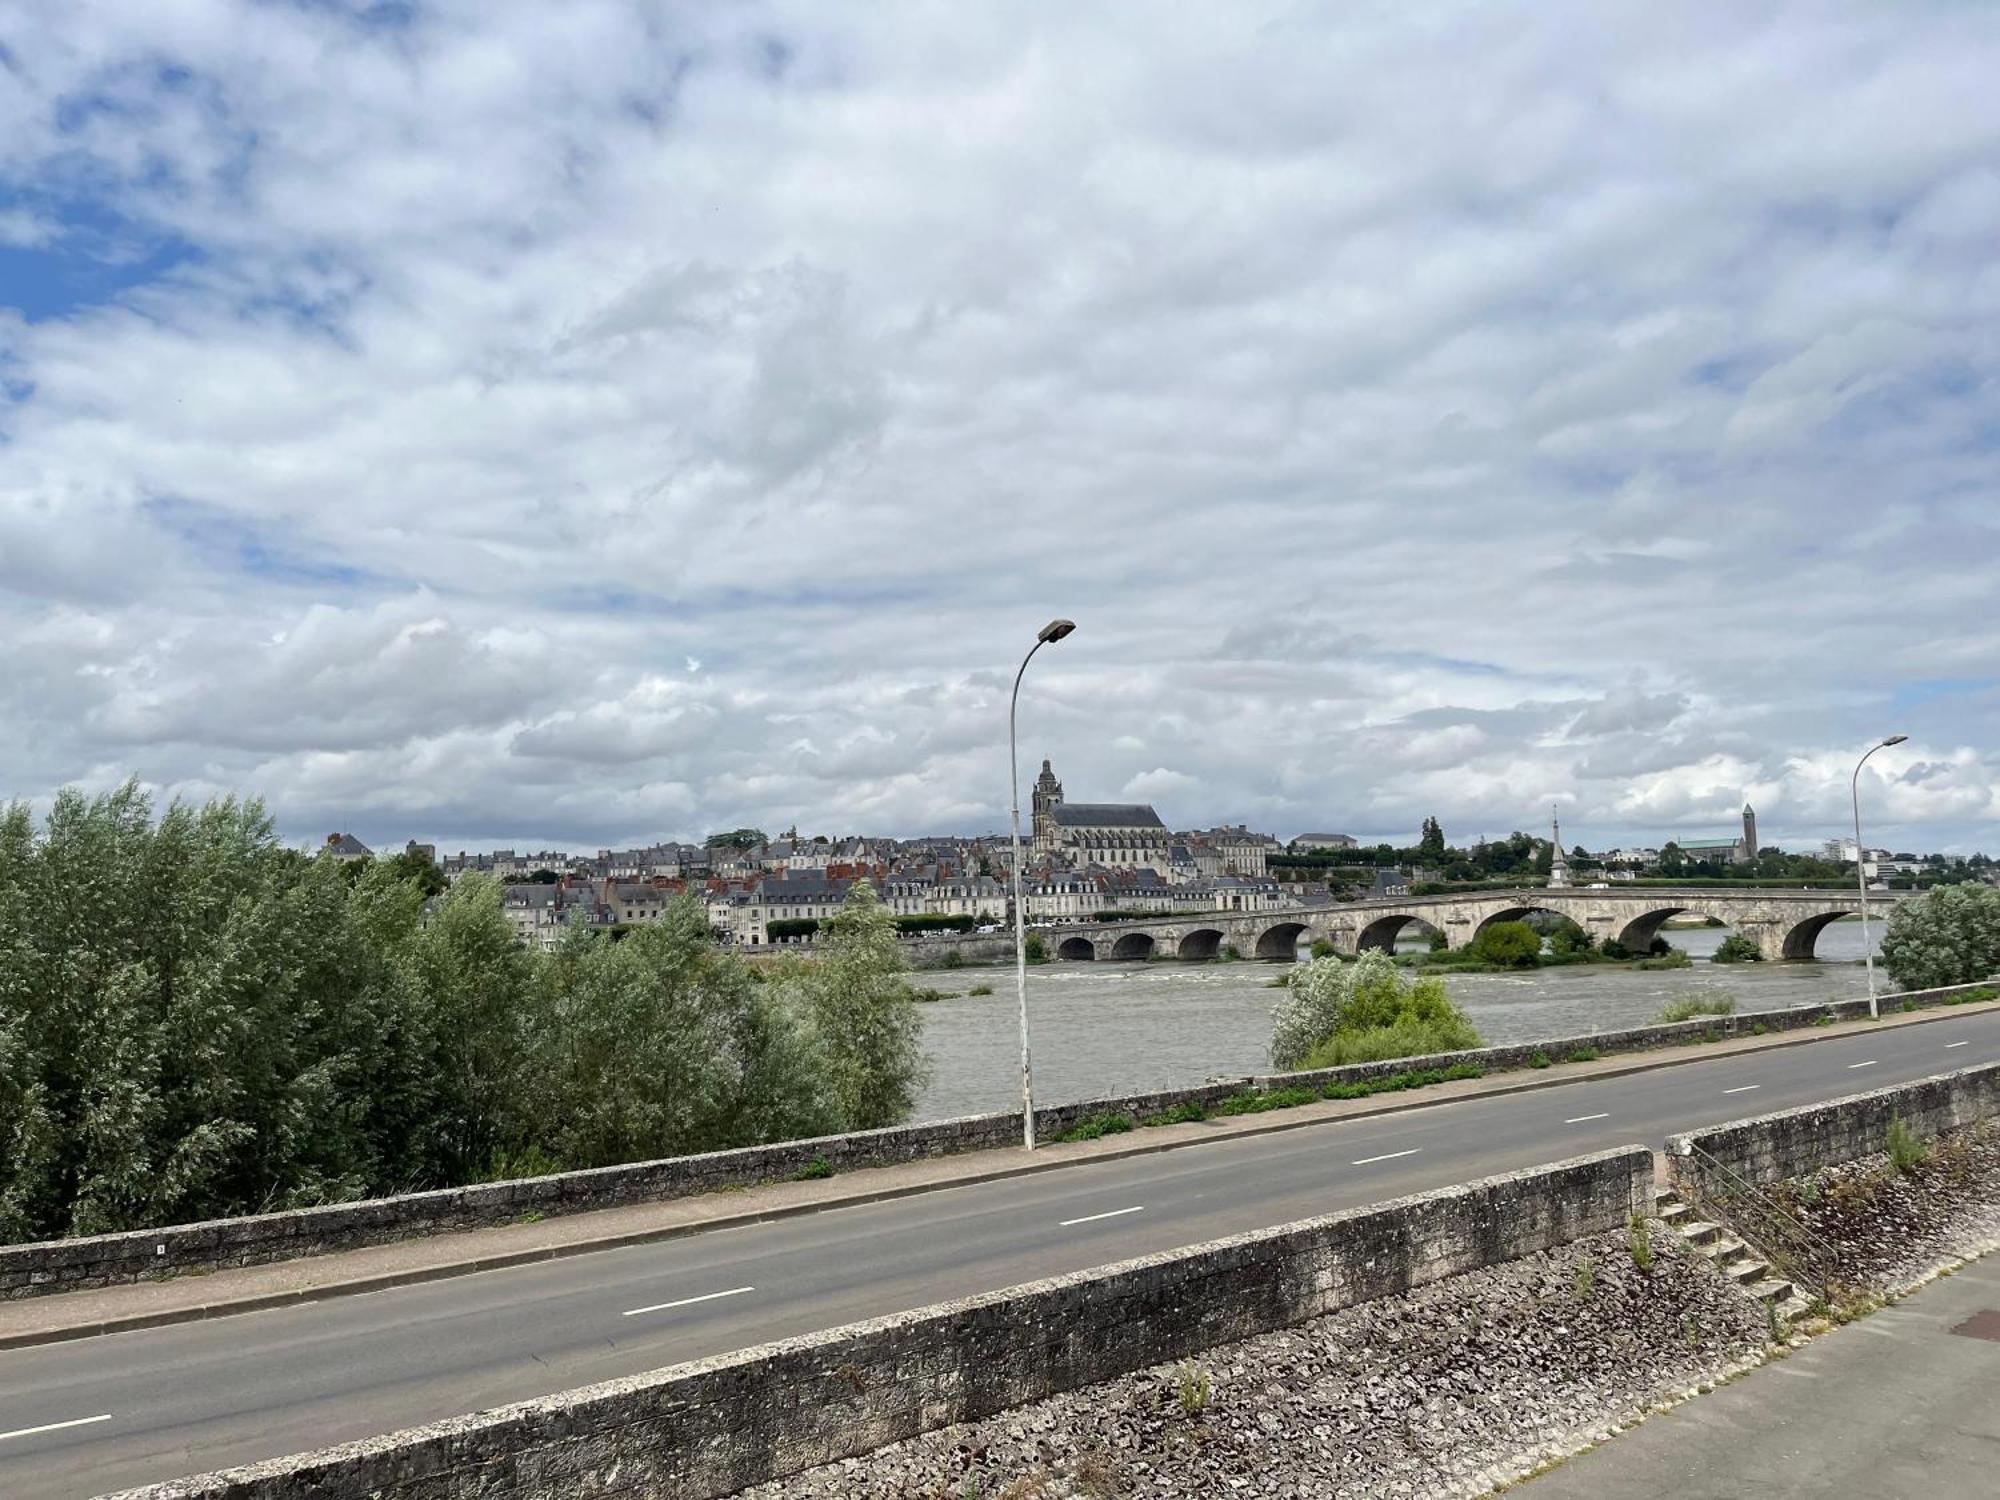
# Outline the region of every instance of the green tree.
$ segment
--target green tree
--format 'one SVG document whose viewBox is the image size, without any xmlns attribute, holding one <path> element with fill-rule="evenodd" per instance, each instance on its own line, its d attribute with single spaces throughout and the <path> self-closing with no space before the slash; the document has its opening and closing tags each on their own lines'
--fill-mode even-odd
<svg viewBox="0 0 2000 1500">
<path fill-rule="evenodd" d="M 1762 960 L 1762 953 L 1755 942 L 1742 934 L 1732 932 L 1721 941 L 1712 955 L 1712 961 L 1718 963 L 1758 962 Z"/>
<path fill-rule="evenodd" d="M 805 989 L 815 1045 L 844 1128 L 869 1129 L 895 1124 L 906 1117 L 925 1079 L 926 1065 L 921 1045 L 922 1025 L 893 916 L 867 881 L 857 881 L 822 931 L 819 963 L 806 973 Z"/>
<path fill-rule="evenodd" d="M 1661 874 L 1667 876 L 1677 876 L 1686 872 L 1687 862 L 1684 852 L 1677 843 L 1670 841 L 1661 848 L 1657 868 Z"/>
<path fill-rule="evenodd" d="M 1881 946 L 1882 958 L 1896 982 L 1905 988 L 1916 989 L 1980 981 L 2000 975 L 2000 889 L 1981 885 L 1941 886 L 1898 903 L 1890 914 Z"/>
<path fill-rule="evenodd" d="M 1478 1032 L 1450 1001 L 1441 980 L 1434 977 L 1412 978 L 1381 951 L 1369 950 L 1350 965 L 1335 958 L 1314 960 L 1295 973 L 1282 1001 L 1273 1009 L 1272 1064 L 1282 1070 L 1457 1050 L 1480 1046 Z"/>
<path fill-rule="evenodd" d="M 1471 945 L 1474 952 L 1485 962 L 1512 967 L 1534 967 L 1539 960 L 1542 948 L 1542 937 L 1525 921 L 1502 921 L 1490 923 L 1481 929 Z"/>
<path fill-rule="evenodd" d="M 704 846 L 711 849 L 720 848 L 752 849 L 770 842 L 761 829 L 743 827 L 727 831 L 709 834 Z"/>
<path fill-rule="evenodd" d="M 1554 953 L 1562 955 L 1576 955 L 1590 953 L 1595 945 L 1592 935 L 1580 925 L 1572 920 L 1564 919 L 1549 936 L 1549 946 Z"/>
<path fill-rule="evenodd" d="M 408 848 L 384 862 L 395 878 L 414 881 L 426 898 L 441 895 L 448 887 L 449 883 L 444 874 L 429 857 Z M 553 871 L 537 870 L 525 879 L 532 881 L 546 880 L 550 884 L 560 879 Z"/>
<path fill-rule="evenodd" d="M 1424 862 L 1434 864 L 1445 858 L 1447 848 L 1441 825 L 1434 816 L 1427 816 L 1423 823 L 1417 852 Z"/>
</svg>

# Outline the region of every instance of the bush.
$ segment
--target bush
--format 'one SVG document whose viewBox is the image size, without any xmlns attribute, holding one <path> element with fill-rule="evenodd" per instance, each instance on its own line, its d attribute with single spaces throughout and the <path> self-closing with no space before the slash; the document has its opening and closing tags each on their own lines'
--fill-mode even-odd
<svg viewBox="0 0 2000 1500">
<path fill-rule="evenodd" d="M 1622 961 L 1632 957 L 1631 951 L 1620 941 L 1614 938 L 1607 938 L 1602 943 L 1599 950 L 1605 958 L 1613 960 Z"/>
<path fill-rule="evenodd" d="M 1881 958 L 1897 983 L 1908 990 L 1976 982 L 2000 973 L 2000 889 L 1979 885 L 1936 887 L 1922 895 L 1900 902 L 1891 910 L 1881 945 Z"/>
<path fill-rule="evenodd" d="M 804 1181 L 828 1179 L 834 1175 L 834 1170 L 830 1162 L 823 1156 L 815 1156 L 806 1163 L 794 1174 L 795 1180 Z"/>
<path fill-rule="evenodd" d="M 1595 942 L 1591 935 L 1577 923 L 1566 919 L 1550 937 L 1550 948 L 1555 954 L 1569 956 L 1593 953 Z"/>
<path fill-rule="evenodd" d="M 1692 960 L 1685 951 L 1667 946 L 1664 952 L 1638 960 L 1633 968 L 1646 971 L 1684 969 L 1692 966 Z"/>
<path fill-rule="evenodd" d="M 1145 1123 L 1149 1125 L 1164 1125 L 1201 1122 L 1209 1118 L 1208 1111 L 1205 1106 L 1196 1101 L 1188 1101 L 1163 1112 Z"/>
<path fill-rule="evenodd" d="M 1328 939 L 1318 938 L 1313 941 L 1310 948 L 1310 956 L 1314 959 L 1325 959 L 1334 957 L 1336 953 L 1334 946 Z"/>
<path fill-rule="evenodd" d="M 1524 921 L 1493 922 L 1481 929 L 1470 949 L 1483 961 L 1505 967 L 1533 967 L 1539 963 L 1542 949 L 1542 937 Z"/>
<path fill-rule="evenodd" d="M 1886 1146 L 1893 1168 L 1900 1173 L 1909 1173 L 1926 1160 L 1929 1154 L 1929 1146 L 1900 1118 L 1893 1118 L 1886 1133 Z"/>
<path fill-rule="evenodd" d="M 1758 962 L 1762 960 L 1762 954 L 1755 942 L 1739 933 L 1731 933 L 1719 943 L 1710 961 L 1718 963 Z"/>
<path fill-rule="evenodd" d="M 1121 1113 L 1108 1113 L 1083 1118 L 1069 1129 L 1055 1138 L 1059 1141 L 1066 1142 L 1087 1141 L 1109 1135 L 1130 1132 L 1136 1128 L 1136 1123 L 1130 1115 Z"/>
<path fill-rule="evenodd" d="M 1448 939 L 1446 934 L 1441 931 L 1433 931 L 1427 937 L 1427 951 L 1434 954 L 1443 953 L 1448 950 Z"/>
<path fill-rule="evenodd" d="M 1025 936 L 1024 945 L 1025 961 L 1031 965 L 1040 965 L 1049 962 L 1046 943 L 1041 933 L 1030 933 Z"/>
<path fill-rule="evenodd" d="M 1296 971 L 1286 997 L 1275 1009 L 1271 1056 L 1278 1069 L 1318 1068 L 1468 1049 L 1482 1045 L 1477 1031 L 1449 999 L 1441 981 L 1433 978 L 1412 978 L 1398 970 L 1385 954 L 1370 950 L 1352 964 L 1318 959 Z"/>
<path fill-rule="evenodd" d="M 1655 1019 L 1655 1024 L 1669 1024 L 1707 1016 L 1726 1016 L 1735 1013 L 1735 1000 L 1725 996 L 1709 997 L 1688 997 L 1669 1003 Z"/>
<path fill-rule="evenodd" d="M 1598 1060 L 1600 1055 L 1597 1049 L 1585 1047 L 1574 1050 L 1563 1060 L 1570 1063 L 1580 1063 Z"/>
<path fill-rule="evenodd" d="M 1545 1051 L 1538 1049 L 1529 1057 L 1528 1066 L 1534 1069 L 1546 1069 L 1552 1065 L 1552 1061 Z"/>
<path fill-rule="evenodd" d="M 971 997 L 988 996 L 994 994 L 994 988 L 991 984 L 979 983 L 970 987 L 966 993 Z"/>
</svg>

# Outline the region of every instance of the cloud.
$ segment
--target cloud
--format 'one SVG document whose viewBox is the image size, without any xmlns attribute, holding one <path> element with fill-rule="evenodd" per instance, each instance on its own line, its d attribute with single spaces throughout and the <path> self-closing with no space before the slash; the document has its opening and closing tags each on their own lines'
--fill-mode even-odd
<svg viewBox="0 0 2000 1500">
<path fill-rule="evenodd" d="M 2000 291 L 1988 253 L 2000 215 L 2000 23 L 1978 8 L 1629 10 L 1610 26 L 1582 3 L 1431 15 L 1254 7 L 1157 17 L 1140 33 L 1098 7 L 983 13 L 776 4 L 362 7 L 36 2 L 14 36 L 0 110 L 0 256 L 48 282 L 0 317 L 0 674 L 0 796 L 139 775 L 166 793 L 262 792 L 293 834 L 593 845 L 751 823 L 840 832 L 1002 827 L 1012 673 L 1045 619 L 1080 623 L 1030 666 L 1019 704 L 1023 759 L 1051 755 L 1073 796 L 1156 798 L 1173 819 L 1412 836 L 1430 813 L 1455 837 L 1540 826 L 1552 801 L 1577 839 L 1610 842 L 1709 828 L 1753 797 L 1765 836 L 1803 843 L 1839 831 L 1853 758 L 1891 728 L 1914 737 L 1863 789 L 1898 846 L 1995 841 L 2000 638 L 1988 625 L 2000 521 L 1991 499 Z"/>
</svg>

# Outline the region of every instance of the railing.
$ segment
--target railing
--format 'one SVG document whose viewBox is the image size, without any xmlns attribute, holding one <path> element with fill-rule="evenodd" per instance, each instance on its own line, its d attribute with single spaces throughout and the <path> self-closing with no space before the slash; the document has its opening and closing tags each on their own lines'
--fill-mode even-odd
<svg viewBox="0 0 2000 1500">
<path fill-rule="evenodd" d="M 1692 1163 L 1693 1171 L 1675 1178 L 1691 1192 L 1694 1209 L 1738 1235 L 1777 1272 L 1815 1301 L 1832 1304 L 1838 1289 L 1840 1260 L 1833 1246 L 1812 1231 L 1765 1190 L 1752 1183 L 1697 1146 L 1687 1142 L 1684 1158 Z"/>
</svg>

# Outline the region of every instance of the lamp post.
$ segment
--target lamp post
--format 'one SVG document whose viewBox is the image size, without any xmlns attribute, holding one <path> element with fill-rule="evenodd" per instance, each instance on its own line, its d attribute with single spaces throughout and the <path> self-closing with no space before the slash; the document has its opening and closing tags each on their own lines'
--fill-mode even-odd
<svg viewBox="0 0 2000 1500">
<path fill-rule="evenodd" d="M 1012 817 L 1012 860 L 1011 869 L 1016 949 L 1016 971 L 1020 1037 L 1024 1148 L 1031 1151 L 1035 1148 L 1035 1115 L 1033 1098 L 1026 983 L 1025 922 L 1022 889 L 1022 855 L 1018 792 L 1019 785 L 1016 740 L 1016 718 L 1020 683 L 1030 660 L 1042 646 L 1062 639 L 1075 630 L 1074 622 L 1058 618 L 1045 625 L 1024 659 L 1014 681 L 1009 715 L 1010 797 Z"/>
<path fill-rule="evenodd" d="M 1903 743 L 1909 736 L 1899 733 L 1887 737 L 1867 751 L 1856 765 L 1851 782 L 1856 849 L 1857 883 L 1859 891 L 1871 1019 L 1880 1019 L 1868 915 L 1868 893 L 1858 796 L 1858 777 L 1867 760 L 1880 749 Z"/>
</svg>

